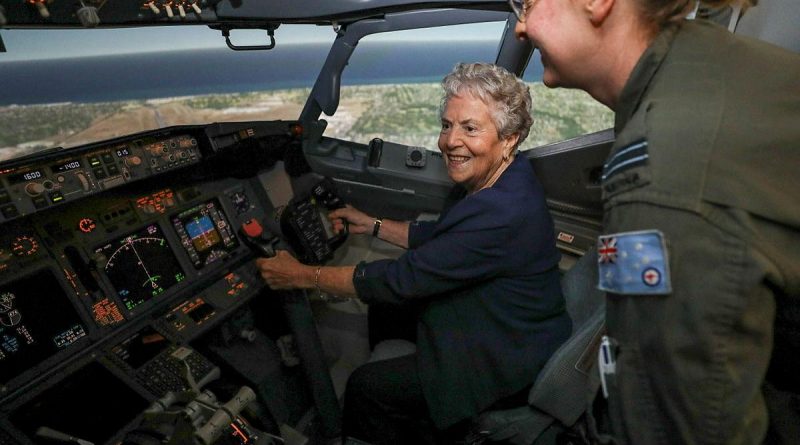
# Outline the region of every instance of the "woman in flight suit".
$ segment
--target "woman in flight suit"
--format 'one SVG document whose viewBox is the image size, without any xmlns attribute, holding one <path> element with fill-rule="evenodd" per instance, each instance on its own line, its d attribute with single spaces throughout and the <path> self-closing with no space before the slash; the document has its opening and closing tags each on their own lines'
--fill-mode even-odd
<svg viewBox="0 0 800 445">
<path fill-rule="evenodd" d="M 581 88 L 616 112 L 615 128 L 616 140 L 603 171 L 604 227 L 598 242 L 599 289 L 607 291 L 607 328 L 616 357 L 616 371 L 606 375 L 610 416 L 614 434 L 620 442 L 639 444 L 710 443 L 761 443 L 767 433 L 769 406 L 773 439 L 778 440 L 780 425 L 792 427 L 792 421 L 780 421 L 792 408 L 770 405 L 782 397 L 798 406 L 800 343 L 800 173 L 800 56 L 772 45 L 730 34 L 724 28 L 699 20 L 684 20 L 696 3 L 692 0 L 528 0 L 525 4 L 511 2 L 518 14 L 517 35 L 530 41 L 541 53 L 546 86 Z M 718 6 L 732 3 L 724 0 L 712 2 Z"/>
<path fill-rule="evenodd" d="M 313 267 L 300 264 L 284 251 L 274 258 L 256 260 L 262 276 L 272 288 L 316 288 L 341 296 L 357 297 L 366 303 L 421 306 L 416 322 L 417 353 L 363 365 L 350 376 L 344 398 L 343 429 L 345 435 L 377 444 L 449 443 L 462 432 L 459 425 L 489 407 L 526 404 L 528 388 L 551 355 L 570 334 L 571 324 L 561 292 L 554 230 L 541 187 L 526 156 L 516 156 L 517 148 L 527 135 L 532 122 L 529 87 L 505 69 L 489 64 L 460 64 L 443 80 L 444 96 L 438 145 L 445 159 L 449 177 L 467 193 L 435 221 L 412 223 L 373 218 L 351 207 L 331 212 L 332 221 L 347 219 L 351 233 L 369 234 L 409 249 L 396 260 L 382 260 L 346 267 Z"/>
</svg>

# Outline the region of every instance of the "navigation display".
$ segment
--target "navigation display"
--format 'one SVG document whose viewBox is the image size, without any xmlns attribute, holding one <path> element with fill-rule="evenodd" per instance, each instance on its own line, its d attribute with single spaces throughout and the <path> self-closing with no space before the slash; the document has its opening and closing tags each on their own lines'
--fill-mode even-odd
<svg viewBox="0 0 800 445">
<path fill-rule="evenodd" d="M 184 248 L 196 268 L 200 269 L 218 260 L 227 256 L 238 246 L 238 242 L 219 204 L 215 199 L 183 211 L 172 218 L 172 222 Z"/>
<path fill-rule="evenodd" d="M 27 369 L 39 363 L 87 335 L 86 329 L 63 289 L 50 269 L 43 269 L 31 275 L 0 286 L 0 383 L 4 383 L 17 376 Z"/>
<path fill-rule="evenodd" d="M 171 287 L 185 279 L 185 274 L 157 224 L 151 224 L 136 232 L 112 241 L 95 250 L 106 274 L 127 309 L 130 310 L 160 295 Z"/>
</svg>

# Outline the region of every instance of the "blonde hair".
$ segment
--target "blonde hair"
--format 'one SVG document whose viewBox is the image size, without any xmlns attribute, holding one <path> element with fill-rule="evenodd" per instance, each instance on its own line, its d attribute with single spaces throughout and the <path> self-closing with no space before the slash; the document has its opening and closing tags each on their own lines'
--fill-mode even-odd
<svg viewBox="0 0 800 445">
<path fill-rule="evenodd" d="M 449 99 L 463 93 L 468 93 L 480 99 L 489 106 L 493 122 L 497 128 L 498 136 L 503 139 L 519 133 L 516 149 L 528 136 L 533 120 L 530 113 L 532 102 L 529 87 L 520 79 L 505 69 L 496 65 L 484 63 L 459 63 L 454 67 L 453 71 L 443 79 L 442 84 L 444 95 L 441 102 L 440 111 L 441 116 Z"/>
<path fill-rule="evenodd" d="M 758 0 L 634 0 L 638 5 L 644 19 L 649 23 L 659 29 L 678 24 L 697 6 L 698 2 L 703 6 L 714 8 L 721 8 L 741 4 L 744 9 L 754 4 Z"/>
</svg>

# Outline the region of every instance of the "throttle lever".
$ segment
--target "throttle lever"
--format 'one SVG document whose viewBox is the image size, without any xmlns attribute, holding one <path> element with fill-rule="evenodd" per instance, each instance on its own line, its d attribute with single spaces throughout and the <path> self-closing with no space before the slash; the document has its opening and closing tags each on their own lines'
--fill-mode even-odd
<svg viewBox="0 0 800 445">
<path fill-rule="evenodd" d="M 278 237 L 263 229 L 260 223 L 255 219 L 251 219 L 241 224 L 239 231 L 245 245 L 249 247 L 253 253 L 260 257 L 271 258 L 276 255 L 276 246 L 280 240 Z"/>
</svg>

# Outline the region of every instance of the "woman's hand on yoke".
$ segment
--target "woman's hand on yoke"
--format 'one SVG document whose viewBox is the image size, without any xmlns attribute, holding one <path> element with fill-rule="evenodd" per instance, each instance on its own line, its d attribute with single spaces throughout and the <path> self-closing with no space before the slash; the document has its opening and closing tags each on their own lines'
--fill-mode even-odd
<svg viewBox="0 0 800 445">
<path fill-rule="evenodd" d="M 262 277 L 271 288 L 284 290 L 288 289 L 309 288 L 314 286 L 314 269 L 301 263 L 285 250 L 278 250 L 273 258 L 260 258 L 256 260 L 256 264 Z"/>
<path fill-rule="evenodd" d="M 340 233 L 344 228 L 345 219 L 349 224 L 349 232 L 355 234 L 371 234 L 373 230 L 376 219 L 347 204 L 346 207 L 334 210 L 327 215 L 332 224 L 335 233 Z"/>
</svg>

